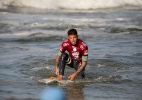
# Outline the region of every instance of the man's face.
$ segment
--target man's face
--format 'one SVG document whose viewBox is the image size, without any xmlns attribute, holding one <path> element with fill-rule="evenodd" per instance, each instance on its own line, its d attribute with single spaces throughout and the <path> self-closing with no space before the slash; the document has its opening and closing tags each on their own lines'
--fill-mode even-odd
<svg viewBox="0 0 142 100">
<path fill-rule="evenodd" d="M 78 36 L 74 35 L 69 35 L 68 38 L 70 41 L 72 45 L 76 45 L 78 38 Z"/>
</svg>

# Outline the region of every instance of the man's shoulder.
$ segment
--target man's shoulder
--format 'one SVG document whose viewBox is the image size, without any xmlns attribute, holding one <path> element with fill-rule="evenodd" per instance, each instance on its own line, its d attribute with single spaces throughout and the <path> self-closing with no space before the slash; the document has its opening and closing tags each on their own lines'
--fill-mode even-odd
<svg viewBox="0 0 142 100">
<path fill-rule="evenodd" d="M 80 43 L 78 43 L 84 47 L 89 47 L 87 45 L 83 40 L 79 39 L 79 40 Z"/>
<path fill-rule="evenodd" d="M 69 45 L 70 44 L 68 39 L 62 42 L 62 46 L 64 46 L 64 47 Z"/>
</svg>

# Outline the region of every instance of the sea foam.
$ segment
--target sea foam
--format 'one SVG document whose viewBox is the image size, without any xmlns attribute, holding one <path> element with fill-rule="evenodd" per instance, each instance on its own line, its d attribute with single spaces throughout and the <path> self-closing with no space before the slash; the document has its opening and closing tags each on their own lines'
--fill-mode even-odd
<svg viewBox="0 0 142 100">
<path fill-rule="evenodd" d="M 111 8 L 116 7 L 133 6 L 137 6 L 142 7 L 142 0 L 0 0 L 0 9 L 8 9 L 10 7 L 26 7 L 42 9 L 55 9 L 53 10 L 60 9 L 82 9 L 86 10 L 90 9 Z"/>
</svg>

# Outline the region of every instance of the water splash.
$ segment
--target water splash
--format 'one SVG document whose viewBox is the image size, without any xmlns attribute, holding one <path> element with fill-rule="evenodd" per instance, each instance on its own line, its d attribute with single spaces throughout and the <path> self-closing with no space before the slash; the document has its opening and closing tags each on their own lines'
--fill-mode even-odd
<svg viewBox="0 0 142 100">
<path fill-rule="evenodd" d="M 55 0 L 35 0 L 37 1 L 33 0 L 1 0 L 0 3 L 0 8 L 3 9 L 8 9 L 10 7 L 27 7 L 31 8 L 46 9 L 82 9 L 86 10 L 91 9 L 108 8 L 119 7 L 123 7 L 127 5 L 134 6 L 142 6 L 142 1 L 140 0 L 118 0 L 120 1 L 112 0 L 84 0 L 57 0 L 59 1 Z"/>
</svg>

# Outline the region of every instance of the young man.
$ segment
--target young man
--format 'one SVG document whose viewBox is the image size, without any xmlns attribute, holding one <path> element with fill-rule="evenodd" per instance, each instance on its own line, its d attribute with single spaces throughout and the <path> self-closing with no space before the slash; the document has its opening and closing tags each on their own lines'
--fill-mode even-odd
<svg viewBox="0 0 142 100">
<path fill-rule="evenodd" d="M 75 80 L 76 76 L 80 73 L 82 78 L 85 78 L 85 73 L 84 73 L 86 65 L 87 65 L 88 55 L 88 47 L 82 40 L 78 38 L 78 35 L 76 29 L 70 29 L 68 32 L 68 39 L 62 43 L 61 48 L 60 46 L 60 51 L 59 51 L 57 56 L 56 57 L 56 70 L 55 72 L 57 76 L 58 81 L 59 80 L 63 80 L 64 70 L 66 65 L 68 65 L 70 67 L 75 69 L 76 71 L 69 76 L 70 80 Z M 68 51 L 68 53 L 64 52 L 67 51 Z"/>
</svg>

